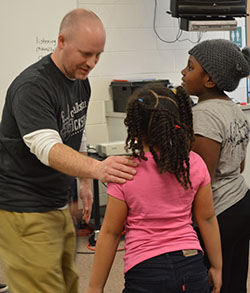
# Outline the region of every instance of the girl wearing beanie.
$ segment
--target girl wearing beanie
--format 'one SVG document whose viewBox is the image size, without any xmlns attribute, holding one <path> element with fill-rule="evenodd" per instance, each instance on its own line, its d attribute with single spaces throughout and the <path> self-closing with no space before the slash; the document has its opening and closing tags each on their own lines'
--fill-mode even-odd
<svg viewBox="0 0 250 293">
<path fill-rule="evenodd" d="M 211 177 L 212 183 L 214 206 L 220 229 L 223 259 L 223 283 L 221 293 L 243 293 L 248 292 L 246 288 L 249 258 L 250 214 L 250 192 L 242 174 L 244 168 L 247 146 L 249 139 L 250 127 L 246 117 L 240 109 L 224 91 L 230 92 L 236 89 L 240 80 L 250 75 L 250 48 L 240 49 L 237 45 L 230 41 L 222 39 L 215 39 L 201 42 L 189 51 L 188 65 L 182 70 L 183 80 L 182 85 L 189 95 L 194 95 L 199 98 L 198 103 L 193 109 L 195 141 L 193 149 L 203 158 L 207 165 Z"/>
</svg>

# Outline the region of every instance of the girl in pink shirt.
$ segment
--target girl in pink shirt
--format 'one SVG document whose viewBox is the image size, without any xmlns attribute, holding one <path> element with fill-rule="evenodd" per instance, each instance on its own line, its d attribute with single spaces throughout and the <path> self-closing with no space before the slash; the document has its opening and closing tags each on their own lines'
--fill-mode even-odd
<svg viewBox="0 0 250 293">
<path fill-rule="evenodd" d="M 172 91 L 164 87 L 150 85 L 135 92 L 129 100 L 125 122 L 128 133 L 126 144 L 127 150 L 131 150 L 133 156 L 138 164 L 136 175 L 133 180 L 122 184 L 110 183 L 107 190 L 108 200 L 105 216 L 96 246 L 95 258 L 88 288 L 86 293 L 102 293 L 114 259 L 117 247 L 125 224 L 125 249 L 124 262 L 125 284 L 124 293 L 139 293 L 188 292 L 197 293 L 210 292 L 210 286 L 214 293 L 220 293 L 222 263 L 219 231 L 213 205 L 209 174 L 205 164 L 200 156 L 191 151 L 193 140 L 193 130 L 191 106 L 189 97 L 181 86 Z M 201 232 L 211 264 L 208 274 L 203 262 L 203 253 L 198 239 L 192 225 L 192 211 Z"/>
</svg>

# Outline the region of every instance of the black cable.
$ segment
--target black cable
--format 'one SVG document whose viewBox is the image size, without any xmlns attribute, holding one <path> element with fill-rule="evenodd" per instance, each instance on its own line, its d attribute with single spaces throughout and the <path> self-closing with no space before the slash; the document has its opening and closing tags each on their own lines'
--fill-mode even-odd
<svg viewBox="0 0 250 293">
<path fill-rule="evenodd" d="M 153 29 L 156 35 L 162 42 L 169 43 L 174 43 L 178 41 L 180 42 L 184 41 L 188 41 L 194 44 L 195 44 L 199 43 L 203 35 L 203 33 L 201 32 L 197 32 L 197 41 L 193 41 L 187 38 L 185 39 L 180 40 L 180 38 L 182 35 L 182 30 L 180 28 L 180 19 L 178 19 L 178 27 L 179 27 L 175 40 L 171 41 L 166 40 L 162 38 L 161 37 L 158 33 L 156 29 L 156 24 L 155 26 L 156 20 L 157 2 L 157 0 L 155 0 L 154 12 L 153 23 Z"/>
<path fill-rule="evenodd" d="M 156 30 L 155 21 L 156 23 L 156 18 L 157 4 L 157 0 L 155 0 L 154 12 L 153 23 L 153 29 L 157 37 L 162 41 L 168 43 L 174 43 L 178 40 L 176 39 L 172 41 L 169 41 L 162 39 Z"/>
<path fill-rule="evenodd" d="M 103 183 L 104 182 L 100 182 L 106 187 L 107 187 L 107 184 Z"/>
</svg>

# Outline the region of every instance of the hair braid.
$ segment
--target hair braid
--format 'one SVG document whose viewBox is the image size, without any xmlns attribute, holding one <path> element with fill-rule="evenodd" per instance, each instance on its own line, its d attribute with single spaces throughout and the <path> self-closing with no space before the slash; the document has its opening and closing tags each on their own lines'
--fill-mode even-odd
<svg viewBox="0 0 250 293">
<path fill-rule="evenodd" d="M 132 151 L 133 156 L 143 160 L 147 160 L 143 149 L 144 145 L 148 146 L 150 151 L 161 174 L 167 171 L 173 174 L 185 189 L 192 186 L 189 176 L 190 165 L 189 164 L 189 152 L 194 139 L 193 136 L 193 130 L 192 115 L 190 99 L 182 87 L 178 87 L 175 95 L 171 90 L 164 87 L 154 86 L 147 86 L 134 92 L 129 101 L 127 108 L 127 116 L 124 122 L 127 127 L 128 135 L 126 141 L 126 149 Z"/>
<path fill-rule="evenodd" d="M 188 135 L 190 142 L 190 150 L 194 141 L 193 123 L 193 119 L 192 110 L 191 100 L 189 96 L 183 88 L 179 86 L 179 87 L 176 88 L 176 94 L 178 98 L 179 107 L 180 111 L 181 122 L 185 124 L 188 128 Z"/>
</svg>

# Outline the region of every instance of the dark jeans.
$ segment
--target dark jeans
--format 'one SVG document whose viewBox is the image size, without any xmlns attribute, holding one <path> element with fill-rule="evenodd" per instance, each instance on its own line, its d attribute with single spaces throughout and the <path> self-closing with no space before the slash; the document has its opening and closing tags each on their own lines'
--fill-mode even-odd
<svg viewBox="0 0 250 293">
<path fill-rule="evenodd" d="M 223 275 L 222 273 L 223 280 L 221 293 L 247 293 L 247 280 L 249 256 L 250 221 L 250 191 L 248 191 L 243 199 L 217 216 L 218 222 L 220 229 L 223 260 Z M 205 256 L 205 264 L 209 269 L 209 263 L 206 253 Z M 202 246 L 204 247 L 200 234 L 197 232 L 199 238 Z"/>
<path fill-rule="evenodd" d="M 199 251 L 195 256 L 184 256 L 181 250 L 174 252 L 163 254 L 144 261 L 131 268 L 125 275 L 125 288 L 122 293 L 175 293 L 181 292 L 190 293 L 206 293 L 210 292 L 209 290 L 207 270 L 203 262 L 203 254 Z"/>
</svg>

